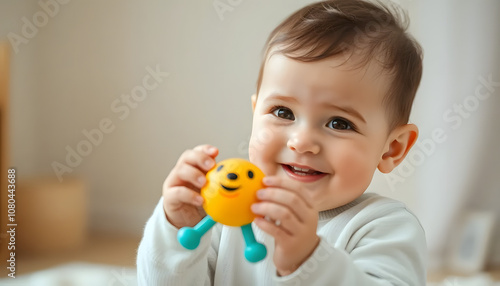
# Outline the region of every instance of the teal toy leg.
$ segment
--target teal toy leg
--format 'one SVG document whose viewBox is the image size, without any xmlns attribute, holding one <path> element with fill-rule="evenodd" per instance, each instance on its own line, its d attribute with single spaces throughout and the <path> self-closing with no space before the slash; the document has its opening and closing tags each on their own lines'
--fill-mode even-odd
<svg viewBox="0 0 500 286">
<path fill-rule="evenodd" d="M 194 228 L 188 227 L 183 227 L 178 231 L 177 238 L 181 245 L 187 249 L 192 250 L 197 248 L 200 242 L 202 236 L 216 223 L 211 217 L 207 215 L 207 216 L 202 219 Z"/>
<path fill-rule="evenodd" d="M 267 254 L 266 247 L 262 244 L 257 242 L 252 229 L 251 224 L 246 224 L 248 225 L 241 226 L 241 228 L 244 238 L 246 244 L 245 253 L 245 258 L 250 262 L 254 263 L 259 261 L 265 258 Z"/>
</svg>

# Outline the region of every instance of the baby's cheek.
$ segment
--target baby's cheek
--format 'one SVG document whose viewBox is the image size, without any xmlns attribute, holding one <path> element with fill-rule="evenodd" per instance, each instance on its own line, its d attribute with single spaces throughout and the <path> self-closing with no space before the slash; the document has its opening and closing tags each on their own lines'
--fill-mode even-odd
<svg viewBox="0 0 500 286">
<path fill-rule="evenodd" d="M 281 142 L 281 134 L 277 132 L 276 128 L 269 124 L 265 124 L 265 122 L 257 122 L 253 129 L 249 145 L 250 150 L 255 152 L 259 152 L 263 151 L 271 146 L 272 148 L 277 142 Z"/>
<path fill-rule="evenodd" d="M 344 152 L 340 155 L 338 164 L 336 170 L 336 175 L 339 176 L 342 182 L 342 191 L 351 192 L 364 192 L 369 185 L 376 167 L 370 162 L 372 161 L 368 154 L 361 152 L 350 151 L 352 152 Z"/>
<path fill-rule="evenodd" d="M 249 151 L 248 149 L 249 157 L 249 161 L 255 164 L 258 164 L 261 159 L 262 154 L 263 153 L 259 152 L 258 144 L 257 146 L 256 143 L 253 136 L 252 136 L 249 143 Z"/>
<path fill-rule="evenodd" d="M 260 168 L 267 174 L 271 174 L 275 172 L 275 170 L 268 170 L 273 164 L 276 160 L 279 153 L 284 143 L 282 135 L 277 132 L 273 132 L 273 129 L 265 125 L 260 125 L 258 126 L 254 126 L 250 140 L 249 145 L 249 160 Z"/>
</svg>

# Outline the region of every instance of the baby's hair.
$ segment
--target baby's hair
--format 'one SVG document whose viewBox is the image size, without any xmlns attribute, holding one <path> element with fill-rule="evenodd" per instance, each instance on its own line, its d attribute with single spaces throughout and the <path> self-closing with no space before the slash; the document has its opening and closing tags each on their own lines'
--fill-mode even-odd
<svg viewBox="0 0 500 286">
<path fill-rule="evenodd" d="M 388 92 L 384 99 L 385 106 L 389 112 L 388 117 L 391 129 L 408 122 L 412 104 L 422 76 L 422 50 L 419 44 L 406 31 L 409 25 L 409 21 L 406 13 L 396 6 L 358 0 L 330 0 L 311 4 L 299 10 L 291 15 L 272 31 L 266 43 L 262 62 L 257 83 L 257 95 L 260 89 L 265 65 L 268 58 L 275 53 L 279 53 L 293 59 L 305 62 L 312 62 L 335 56 L 343 56 L 347 61 L 356 59 L 356 66 L 360 67 L 367 66 L 373 59 L 378 62 L 386 74 L 390 76 L 391 82 Z"/>
</svg>

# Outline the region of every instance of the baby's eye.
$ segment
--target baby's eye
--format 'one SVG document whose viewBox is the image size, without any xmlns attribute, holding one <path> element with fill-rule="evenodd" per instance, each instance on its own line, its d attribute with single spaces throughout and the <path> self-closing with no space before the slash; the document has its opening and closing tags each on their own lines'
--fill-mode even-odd
<svg viewBox="0 0 500 286">
<path fill-rule="evenodd" d="M 327 123 L 327 127 L 338 130 L 353 130 L 355 129 L 352 123 L 349 121 L 345 119 L 341 118 L 335 118 L 333 119 Z"/>
<path fill-rule="evenodd" d="M 272 112 L 275 116 L 288 120 L 295 120 L 295 118 L 293 112 L 288 108 L 280 106 L 276 106 L 278 107 L 273 108 Z"/>
</svg>

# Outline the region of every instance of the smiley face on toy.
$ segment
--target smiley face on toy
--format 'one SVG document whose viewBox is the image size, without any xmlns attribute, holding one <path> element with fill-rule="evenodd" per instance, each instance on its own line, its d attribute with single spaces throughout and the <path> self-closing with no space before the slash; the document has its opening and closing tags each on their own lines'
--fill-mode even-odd
<svg viewBox="0 0 500 286">
<path fill-rule="evenodd" d="M 208 215 L 217 222 L 230 226 L 240 226 L 251 223 L 255 217 L 250 208 L 253 203 L 257 202 L 256 192 L 264 187 L 262 180 L 264 176 L 263 172 L 250 162 L 242 159 L 228 159 L 217 164 L 212 170 L 207 173 L 207 179 L 208 183 L 201 189 L 201 194 L 205 199 L 203 207 Z"/>
<path fill-rule="evenodd" d="M 208 215 L 194 227 L 184 227 L 180 229 L 177 236 L 179 241 L 182 246 L 188 249 L 195 249 L 199 244 L 202 236 L 217 222 L 229 226 L 240 226 L 246 243 L 245 254 L 246 259 L 251 262 L 257 262 L 265 258 L 267 251 L 264 245 L 256 241 L 251 225 L 255 216 L 251 210 L 251 205 L 257 201 L 256 192 L 264 187 L 262 180 L 264 176 L 263 172 L 257 167 L 251 163 L 245 160 L 235 158 L 222 161 L 207 173 L 207 183 L 201 190 L 201 194 L 204 199 L 203 207 Z"/>
</svg>

